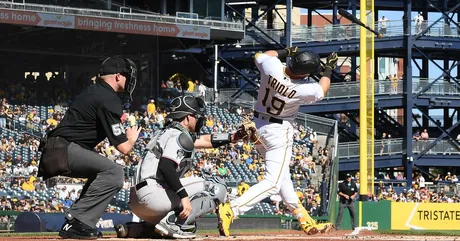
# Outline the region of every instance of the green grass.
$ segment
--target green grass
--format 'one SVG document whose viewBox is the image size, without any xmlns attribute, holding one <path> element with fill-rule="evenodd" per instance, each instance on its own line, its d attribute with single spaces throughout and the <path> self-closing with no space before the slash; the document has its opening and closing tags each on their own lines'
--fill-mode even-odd
<svg viewBox="0 0 460 241">
<path fill-rule="evenodd" d="M 376 230 L 375 232 L 380 234 L 401 235 L 408 235 L 419 236 L 417 235 L 424 236 L 460 236 L 460 230 Z"/>
</svg>

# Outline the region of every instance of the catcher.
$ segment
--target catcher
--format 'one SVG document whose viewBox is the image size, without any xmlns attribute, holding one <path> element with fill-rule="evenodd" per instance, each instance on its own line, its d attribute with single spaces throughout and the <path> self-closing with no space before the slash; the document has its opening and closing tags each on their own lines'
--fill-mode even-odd
<svg viewBox="0 0 460 241">
<path fill-rule="evenodd" d="M 218 204 L 224 202 L 227 196 L 227 187 L 222 179 L 215 177 L 204 178 L 194 177 L 183 178 L 192 166 L 192 161 L 196 148 L 215 148 L 238 140 L 245 135 L 241 130 L 233 134 L 223 133 L 198 136 L 200 130 L 204 123 L 203 109 L 204 105 L 202 99 L 189 96 L 180 96 L 172 100 L 170 107 L 171 111 L 167 118 L 173 121 L 165 127 L 155 132 L 146 148 L 144 158 L 137 166 L 137 172 L 135 180 L 136 185 L 131 188 L 129 205 L 133 213 L 140 218 L 143 222 L 132 222 L 115 226 L 118 238 L 155 238 L 162 237 L 181 239 L 196 238 L 196 228 L 195 221 L 201 216 L 215 210 Z"/>
<path fill-rule="evenodd" d="M 330 223 L 318 224 L 310 217 L 307 211 L 301 204 L 292 184 L 289 168 L 292 150 L 294 129 L 293 125 L 300 105 L 313 103 L 322 99 L 329 89 L 332 70 L 336 68 L 338 57 L 335 53 L 329 55 L 325 64 L 322 77 L 319 82 L 309 80 L 309 75 L 319 71 L 321 66 L 320 57 L 314 52 L 299 52 L 297 46 L 280 50 L 271 50 L 264 53 L 257 53 L 254 59 L 261 76 L 260 89 L 254 114 L 257 131 L 246 122 L 245 127 L 247 134 L 246 138 L 256 142 L 255 146 L 260 154 L 264 156 L 265 164 L 265 170 L 264 179 L 252 187 L 241 196 L 229 203 L 221 203 L 218 208 L 219 226 L 220 235 L 230 236 L 229 229 L 234 217 L 244 213 L 251 209 L 263 199 L 279 193 L 287 207 L 297 219 L 302 230 L 309 235 L 321 232 L 325 233 L 332 231 L 334 226 Z M 291 57 L 284 67 L 280 59 Z"/>
</svg>

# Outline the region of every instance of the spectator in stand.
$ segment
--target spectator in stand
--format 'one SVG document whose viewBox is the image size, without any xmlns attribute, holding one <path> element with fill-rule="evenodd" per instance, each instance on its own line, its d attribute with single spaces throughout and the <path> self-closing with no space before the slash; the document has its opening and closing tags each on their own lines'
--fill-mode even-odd
<svg viewBox="0 0 460 241">
<path fill-rule="evenodd" d="M 187 91 L 187 92 L 192 93 L 193 93 L 195 89 L 195 85 L 193 81 L 190 79 L 189 79 L 187 83 L 188 84 Z"/>
<path fill-rule="evenodd" d="M 156 107 L 155 103 L 153 99 L 152 99 L 150 100 L 149 101 L 149 102 L 147 106 L 147 114 L 149 118 L 152 118 L 156 113 Z"/>
<path fill-rule="evenodd" d="M 69 197 L 69 192 L 67 191 L 67 187 L 65 186 L 64 185 L 58 193 L 58 195 L 60 199 L 65 199 L 68 195 Z"/>
<path fill-rule="evenodd" d="M 243 180 L 242 179 L 237 187 L 238 195 L 239 196 L 240 196 L 244 194 L 249 188 L 250 186 Z"/>
<path fill-rule="evenodd" d="M 35 179 L 32 175 L 26 182 L 22 184 L 21 188 L 25 191 L 34 191 L 35 189 Z"/>
<path fill-rule="evenodd" d="M 423 143 L 422 146 L 423 150 L 427 147 L 427 143 L 429 138 L 429 133 L 428 135 L 427 129 L 423 129 L 425 130 L 421 133 L 420 137 L 420 141 L 421 139 Z M 430 151 L 431 153 L 431 150 Z"/>
</svg>

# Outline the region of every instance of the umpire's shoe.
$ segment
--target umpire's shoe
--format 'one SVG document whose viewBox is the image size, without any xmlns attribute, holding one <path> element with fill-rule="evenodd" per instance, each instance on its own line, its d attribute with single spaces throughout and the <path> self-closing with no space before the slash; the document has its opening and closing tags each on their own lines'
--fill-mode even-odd
<svg viewBox="0 0 460 241">
<path fill-rule="evenodd" d="M 64 239 L 95 239 L 100 238 L 102 237 L 102 233 L 97 231 L 98 230 L 87 225 L 83 223 L 76 219 L 71 219 L 73 220 L 66 220 L 61 229 L 59 232 L 59 236 Z"/>
<path fill-rule="evenodd" d="M 221 203 L 217 209 L 218 225 L 219 232 L 221 236 L 227 236 L 227 238 L 230 234 L 230 231 L 229 231 L 231 223 L 233 222 L 234 214 L 232 209 L 230 205 L 230 203 Z"/>
<path fill-rule="evenodd" d="M 168 219 L 169 217 L 173 217 L 173 215 L 168 215 L 164 218 L 159 222 L 159 223 L 155 225 L 155 232 L 163 236 L 163 237 L 179 239 L 192 239 L 196 238 L 196 234 L 192 232 L 183 231 L 180 226 L 169 220 Z"/>
</svg>

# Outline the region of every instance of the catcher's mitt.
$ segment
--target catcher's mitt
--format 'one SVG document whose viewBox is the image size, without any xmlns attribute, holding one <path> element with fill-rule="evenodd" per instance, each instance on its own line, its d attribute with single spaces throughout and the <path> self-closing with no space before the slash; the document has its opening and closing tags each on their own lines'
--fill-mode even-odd
<svg viewBox="0 0 460 241">
<path fill-rule="evenodd" d="M 237 131 L 234 135 L 234 141 L 239 140 L 241 139 L 250 141 L 254 143 L 258 142 L 259 138 L 258 132 L 254 122 L 247 118 L 243 119 L 243 120 L 241 125 Z"/>
</svg>

